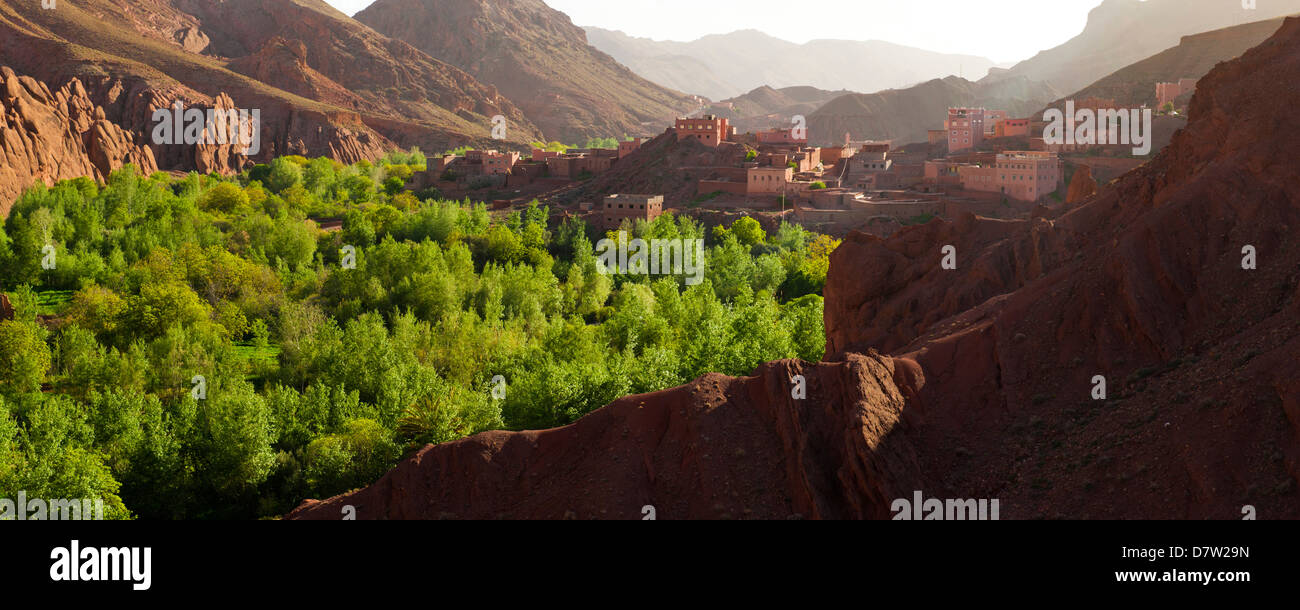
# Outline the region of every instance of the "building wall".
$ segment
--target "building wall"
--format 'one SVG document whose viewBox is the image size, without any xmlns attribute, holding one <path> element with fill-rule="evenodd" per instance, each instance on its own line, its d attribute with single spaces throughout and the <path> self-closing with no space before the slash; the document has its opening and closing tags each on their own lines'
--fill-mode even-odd
<svg viewBox="0 0 1300 610">
<path fill-rule="evenodd" d="M 481 156 L 483 168 L 483 173 L 489 175 L 509 175 L 520 157 L 520 153 L 514 152 L 501 153 L 494 151 L 484 152 Z"/>
<path fill-rule="evenodd" d="M 1195 90 L 1196 86 L 1196 80 L 1184 78 L 1176 82 L 1162 82 L 1156 84 L 1157 109 L 1161 108 L 1167 104 L 1174 101 L 1177 97 Z"/>
<path fill-rule="evenodd" d="M 793 179 L 794 169 L 787 167 L 760 167 L 747 169 L 747 194 L 780 194 Z"/>
<path fill-rule="evenodd" d="M 674 128 L 680 139 L 695 139 L 708 146 L 715 147 L 725 140 L 730 133 L 729 119 L 714 117 L 710 114 L 702 118 L 680 118 L 676 120 Z"/>
<path fill-rule="evenodd" d="M 774 129 L 761 131 L 757 133 L 758 142 L 766 144 L 778 144 L 807 145 L 806 128 L 802 138 L 795 138 L 795 128 L 789 128 L 787 129 Z"/>
<path fill-rule="evenodd" d="M 618 150 L 618 158 L 620 159 L 629 155 L 639 149 L 645 140 L 639 137 L 632 140 L 620 142 Z"/>
<path fill-rule="evenodd" d="M 1013 137 L 1028 137 L 1030 134 L 1030 129 L 1031 119 L 1008 119 L 998 122 L 995 132 L 995 136 L 1000 138 Z"/>
<path fill-rule="evenodd" d="M 994 110 L 986 111 L 985 118 L 985 133 L 986 137 L 994 134 L 998 124 L 1010 118 L 1008 111 Z"/>
<path fill-rule="evenodd" d="M 1061 162 L 1055 154 L 1047 153 L 1018 152 L 999 155 L 997 164 L 998 180 L 1001 192 L 1014 199 L 1025 201 L 1038 201 L 1056 190 L 1062 180 Z"/>
<path fill-rule="evenodd" d="M 607 231 L 617 229 L 624 219 L 653 221 L 662 214 L 664 197 L 660 195 L 653 196 L 647 195 L 618 194 L 605 197 L 599 211 L 601 229 Z"/>
<path fill-rule="evenodd" d="M 852 158 L 855 154 L 855 150 L 849 147 L 838 147 L 820 148 L 820 154 L 822 163 L 829 167 L 839 163 L 842 159 Z"/>
<path fill-rule="evenodd" d="M 963 189 L 985 192 L 1001 192 L 1001 183 L 999 179 L 999 169 L 995 166 L 959 166 L 957 170 Z"/>
<path fill-rule="evenodd" d="M 544 162 L 551 158 L 557 157 L 561 154 L 556 151 L 550 151 L 533 148 L 531 155 L 531 160 L 535 162 Z"/>
<path fill-rule="evenodd" d="M 949 152 L 953 152 L 978 147 L 983 140 L 985 129 L 985 110 L 981 108 L 949 108 L 948 123 Z"/>
</svg>

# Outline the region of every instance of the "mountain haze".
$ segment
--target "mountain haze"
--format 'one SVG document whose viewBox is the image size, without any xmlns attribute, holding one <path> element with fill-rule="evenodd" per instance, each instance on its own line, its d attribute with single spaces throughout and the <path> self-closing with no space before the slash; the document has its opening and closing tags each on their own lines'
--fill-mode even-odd
<svg viewBox="0 0 1300 610">
<path fill-rule="evenodd" d="M 1126 67 L 1076 92 L 1071 99 L 1095 97 L 1114 99 L 1120 106 L 1156 105 L 1155 83 L 1176 81 L 1182 78 L 1199 79 L 1221 62 L 1235 58 L 1269 38 L 1282 26 L 1284 19 L 1273 19 L 1184 37 L 1177 46 Z"/>
<path fill-rule="evenodd" d="M 794 86 L 808 86 L 829 90 L 876 91 L 907 86 L 950 75 L 982 76 L 995 64 L 987 58 L 938 53 L 881 41 L 814 40 L 804 44 L 795 44 L 751 29 L 708 36 L 690 42 L 660 41 L 629 36 L 622 32 L 586 27 L 592 44 L 648 79 L 687 92 L 717 100 L 741 95 L 758 87 L 767 86 L 777 89 Z"/>
<path fill-rule="evenodd" d="M 1300 12 L 1300 0 L 1273 0 L 1257 3 L 1257 9 L 1247 11 L 1235 0 L 1105 0 L 1091 12 L 1083 32 L 1060 46 L 1043 51 L 1011 68 L 1005 76 L 1022 76 L 1046 82 L 1063 91 L 1076 91 L 1122 68 L 1177 45 L 1181 37 L 1246 23 L 1275 18 Z M 1051 12 L 1046 10 L 1043 20 L 1050 20 Z M 1066 23 L 1050 27 L 1070 27 Z"/>
</svg>

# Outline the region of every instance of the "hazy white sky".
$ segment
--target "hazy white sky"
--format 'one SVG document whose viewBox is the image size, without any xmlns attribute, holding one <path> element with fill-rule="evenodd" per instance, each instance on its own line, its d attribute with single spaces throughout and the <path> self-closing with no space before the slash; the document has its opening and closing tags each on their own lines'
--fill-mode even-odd
<svg viewBox="0 0 1300 610">
<path fill-rule="evenodd" d="M 549 5 L 569 15 L 575 24 L 619 30 L 638 37 L 686 41 L 710 34 L 725 33 L 742 29 L 755 29 L 783 39 L 800 43 L 815 39 L 882 40 L 939 52 L 962 53 L 986 57 L 1000 63 L 1019 61 L 1068 40 L 1082 31 L 1089 11 L 1102 0 L 821 0 L 815 3 L 804 0 L 566 0 L 545 0 Z M 369 5 L 373 0 L 326 0 L 350 16 Z"/>
</svg>

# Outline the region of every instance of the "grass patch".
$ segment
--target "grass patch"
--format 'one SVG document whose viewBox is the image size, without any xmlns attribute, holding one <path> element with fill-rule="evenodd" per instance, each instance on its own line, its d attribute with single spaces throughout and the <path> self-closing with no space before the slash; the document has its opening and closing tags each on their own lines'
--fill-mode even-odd
<svg viewBox="0 0 1300 610">
<path fill-rule="evenodd" d="M 247 361 L 255 363 L 278 363 L 278 357 L 281 351 L 278 345 L 255 346 L 252 342 L 245 341 L 243 342 L 237 342 L 234 346 L 234 350 L 237 355 Z"/>
<path fill-rule="evenodd" d="M 64 308 L 72 299 L 73 291 L 67 290 L 52 290 L 50 291 L 42 291 L 37 293 L 38 314 L 46 316 L 55 316 L 60 314 Z"/>
</svg>

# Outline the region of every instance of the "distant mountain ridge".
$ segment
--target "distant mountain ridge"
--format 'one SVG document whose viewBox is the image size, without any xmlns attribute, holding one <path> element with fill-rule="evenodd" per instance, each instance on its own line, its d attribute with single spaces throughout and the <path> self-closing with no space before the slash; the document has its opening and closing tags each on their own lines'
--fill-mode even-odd
<svg viewBox="0 0 1300 610">
<path fill-rule="evenodd" d="M 355 16 L 358 21 L 462 69 L 496 88 L 518 105 L 531 122 L 539 126 L 548 138 L 580 143 L 590 137 L 614 137 L 655 134 L 677 117 L 697 108 L 697 101 L 682 93 L 662 87 L 639 76 L 604 53 L 589 45 L 584 31 L 573 25 L 568 16 L 547 6 L 542 0 L 379 0 Z"/>
<path fill-rule="evenodd" d="M 1182 78 L 1197 80 L 1212 70 L 1218 63 L 1236 58 L 1274 35 L 1285 22 L 1283 17 L 1183 37 L 1178 45 L 1123 68 L 1089 85 L 1073 94 L 1069 99 L 1081 99 L 1092 97 L 1115 100 L 1119 106 L 1156 106 L 1155 83 L 1176 81 Z"/>
<path fill-rule="evenodd" d="M 952 75 L 983 76 L 996 63 L 986 58 L 965 55 L 943 54 L 881 41 L 815 40 L 802 44 L 785 41 L 754 30 L 743 30 L 725 34 L 707 36 L 691 42 L 659 41 L 629 36 L 621 32 L 587 26 L 586 31 L 591 44 L 612 56 L 641 76 L 666 86 L 715 100 L 736 97 L 763 86 L 779 89 L 794 86 L 808 86 L 826 90 L 876 91 L 909 86 L 932 79 Z"/>
<path fill-rule="evenodd" d="M 953 76 L 902 89 L 894 89 L 871 94 L 848 94 L 830 101 L 807 117 L 810 143 L 821 146 L 843 142 L 843 134 L 849 133 L 853 139 L 891 139 L 901 144 L 925 141 L 929 129 L 942 129 L 949 107 L 976 106 L 1008 111 L 1012 116 L 1023 117 L 1042 109 L 1048 101 L 1060 98 L 1060 92 L 1046 84 L 1020 77 L 974 82 Z"/>
<path fill-rule="evenodd" d="M 1274 0 L 1258 2 L 1255 9 L 1243 9 L 1240 2 L 1216 0 L 1105 0 L 1091 11 L 1084 31 L 1062 45 L 1043 51 L 1003 73 L 1006 77 L 1022 76 L 1048 83 L 1062 91 L 1077 91 L 1125 67 L 1179 44 L 1181 37 L 1284 16 L 1300 12 L 1300 0 Z"/>
</svg>

